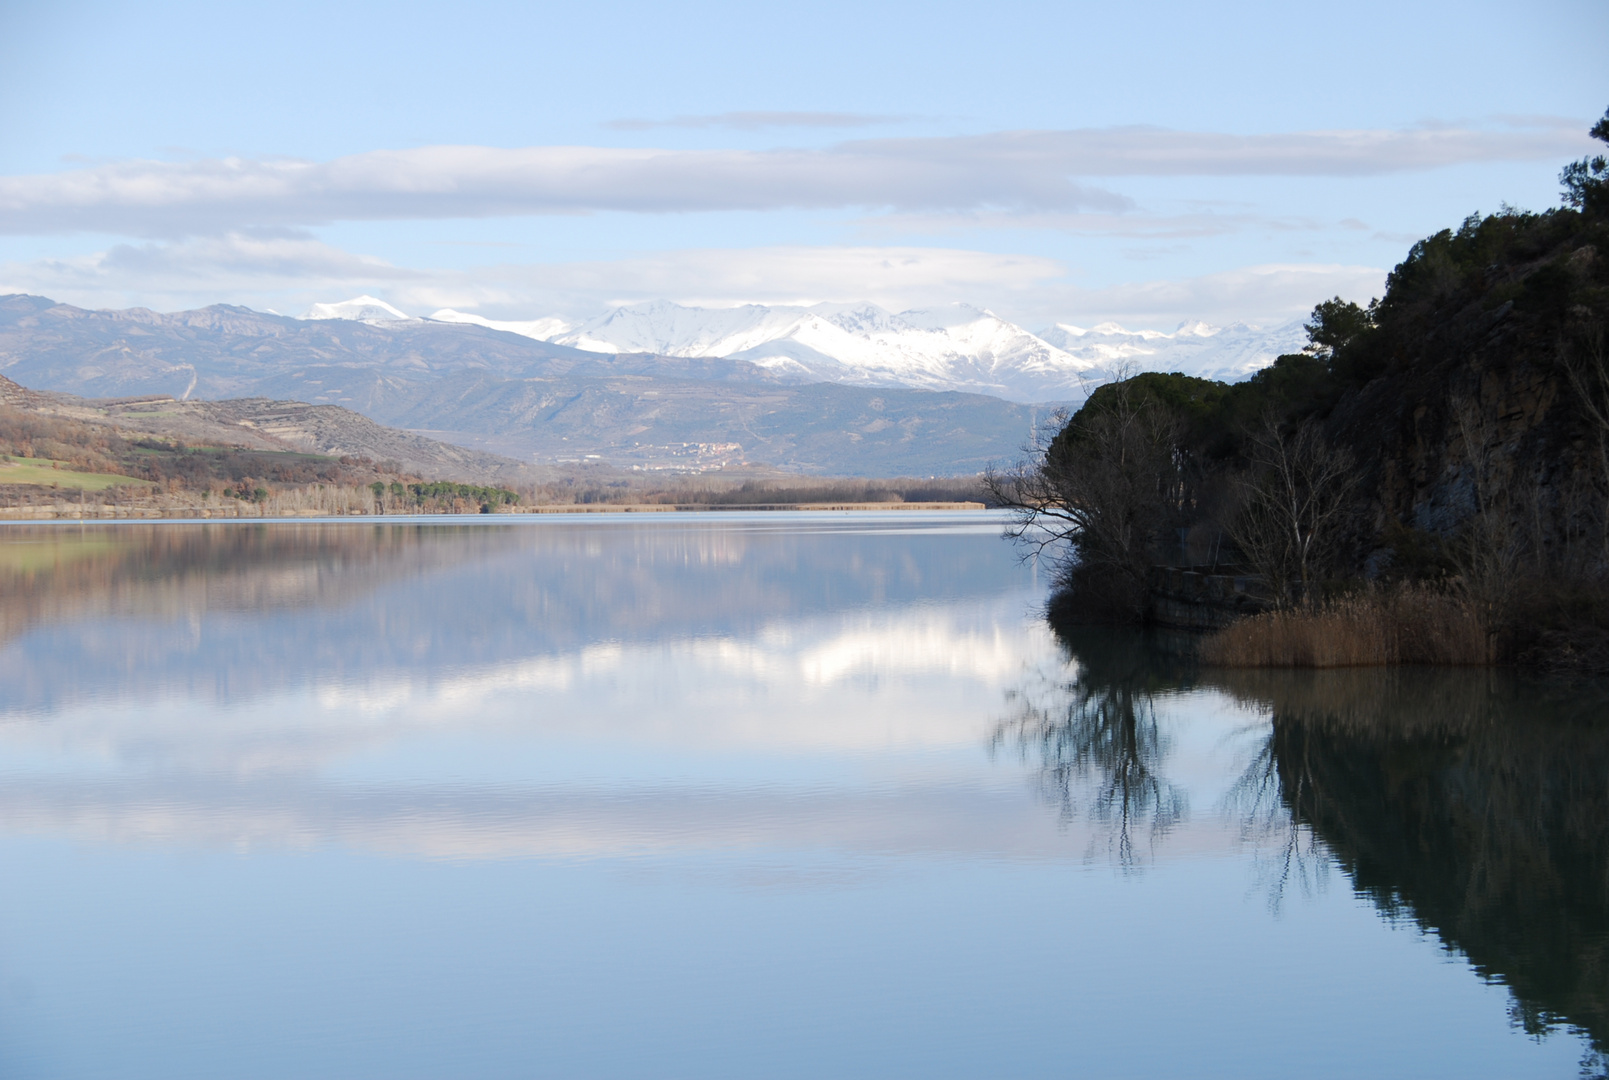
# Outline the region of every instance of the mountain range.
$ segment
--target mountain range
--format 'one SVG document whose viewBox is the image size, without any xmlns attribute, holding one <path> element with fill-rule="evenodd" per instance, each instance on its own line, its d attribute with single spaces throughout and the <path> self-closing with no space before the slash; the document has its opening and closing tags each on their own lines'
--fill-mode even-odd
<svg viewBox="0 0 1609 1080">
<path fill-rule="evenodd" d="M 1237 377 L 1298 346 L 1299 328 L 1184 327 L 1172 334 L 1058 325 L 1037 336 L 979 309 L 958 307 L 894 315 L 870 304 L 702 309 L 659 303 L 619 308 L 575 326 L 559 318 L 503 323 L 447 311 L 418 319 L 375 297 L 316 305 L 300 319 L 226 304 L 167 315 L 143 309 L 90 311 L 35 296 L 0 296 L 0 371 L 27 387 L 97 398 L 160 394 L 199 401 L 256 397 L 338 406 L 445 442 L 540 463 L 600 461 L 625 467 L 694 471 L 762 463 L 797 472 L 859 476 L 961 474 L 1013 459 L 1060 402 L 1074 402 L 1111 370 L 1152 367 Z"/>
<path fill-rule="evenodd" d="M 1241 379 L 1307 343 L 1300 321 L 1269 328 L 1238 324 L 1222 328 L 1199 322 L 1183 324 L 1172 333 L 1128 330 L 1113 322 L 1085 328 L 1062 322 L 1035 334 L 981 309 L 959 304 L 893 314 L 873 304 L 820 304 L 807 307 L 750 305 L 716 310 L 656 302 L 615 308 L 575 325 L 557 316 L 527 321 L 495 321 L 449 309 L 437 311 L 429 318 L 508 331 L 538 340 L 597 353 L 643 353 L 675 357 L 712 357 L 745 360 L 780 376 L 801 380 L 978 392 L 1028 403 L 1077 399 L 1121 369 L 1176 371 L 1229 381 Z M 367 297 L 341 305 L 320 305 L 314 311 L 341 308 L 351 319 L 384 309 L 388 318 L 404 317 L 399 310 Z"/>
</svg>

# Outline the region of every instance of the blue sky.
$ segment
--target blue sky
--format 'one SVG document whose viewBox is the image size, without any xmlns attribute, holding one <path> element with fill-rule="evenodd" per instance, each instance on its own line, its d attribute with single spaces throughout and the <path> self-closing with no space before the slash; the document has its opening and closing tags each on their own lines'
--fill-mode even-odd
<svg viewBox="0 0 1609 1080">
<path fill-rule="evenodd" d="M 1559 166 L 1590 149 L 1584 129 L 1609 106 L 1609 6 L 1601 2 L 1273 4 L 454 4 L 32 4 L 0 6 L 0 291 L 31 291 L 90 306 L 192 307 L 220 301 L 288 311 L 361 293 L 377 294 L 416 314 L 447 306 L 502 318 L 587 314 L 611 303 L 657 298 L 708 304 L 870 299 L 896 309 L 966 301 L 1025 324 L 1116 320 L 1167 329 L 1185 319 L 1277 321 L 1335 292 L 1365 300 L 1413 239 L 1504 203 L 1534 209 L 1556 204 Z"/>
</svg>

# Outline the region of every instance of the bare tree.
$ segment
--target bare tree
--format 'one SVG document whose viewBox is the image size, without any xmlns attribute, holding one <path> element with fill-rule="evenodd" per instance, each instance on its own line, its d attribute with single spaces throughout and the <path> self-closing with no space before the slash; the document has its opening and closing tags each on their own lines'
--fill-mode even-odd
<svg viewBox="0 0 1609 1080">
<path fill-rule="evenodd" d="M 1079 575 L 1137 614 L 1157 542 L 1177 513 L 1180 490 L 1178 422 L 1169 411 L 1125 379 L 1103 387 L 1073 421 L 1067 421 L 1047 444 L 1035 450 L 1037 459 L 1008 472 L 989 472 L 984 481 L 993 498 L 1016 512 L 1007 534 L 1057 561 L 1065 585 Z"/>
<path fill-rule="evenodd" d="M 1281 606 L 1296 602 L 1310 605 L 1314 596 L 1313 579 L 1334 553 L 1337 536 L 1355 480 L 1353 456 L 1346 449 L 1330 446 L 1316 421 L 1309 419 L 1288 432 L 1271 416 L 1250 439 L 1251 470 L 1241 481 L 1241 506 L 1228 525 L 1229 534 L 1256 571 L 1264 577 Z"/>
</svg>

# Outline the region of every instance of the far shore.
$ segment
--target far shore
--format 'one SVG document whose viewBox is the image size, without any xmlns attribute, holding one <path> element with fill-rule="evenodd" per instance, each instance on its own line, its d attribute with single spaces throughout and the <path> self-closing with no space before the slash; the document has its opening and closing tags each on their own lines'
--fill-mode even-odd
<svg viewBox="0 0 1609 1080">
<path fill-rule="evenodd" d="M 538 515 L 697 512 L 869 511 L 981 511 L 987 509 L 983 502 L 954 501 L 948 502 L 782 503 L 750 504 L 545 504 L 502 508 L 490 515 L 447 515 L 440 513 L 376 513 L 358 512 L 339 514 L 308 510 L 273 513 L 251 504 L 202 508 L 190 506 L 165 508 L 104 504 L 71 504 L 0 507 L 0 522 L 126 520 L 165 520 L 304 519 L 348 520 L 355 518 L 426 518 L 446 516 L 509 517 Z"/>
</svg>

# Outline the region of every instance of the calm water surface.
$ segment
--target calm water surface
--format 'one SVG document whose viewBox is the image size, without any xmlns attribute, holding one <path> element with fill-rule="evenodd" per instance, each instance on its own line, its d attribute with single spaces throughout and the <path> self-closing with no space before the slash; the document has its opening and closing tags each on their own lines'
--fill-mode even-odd
<svg viewBox="0 0 1609 1080">
<path fill-rule="evenodd" d="M 1609 1036 L 1609 745 L 1603 691 L 1468 672 L 1200 673 L 1141 638 L 1106 631 L 1058 638 L 1035 614 L 1044 586 L 982 515 L 855 513 L 415 523 L 5 527 L 0 543 L 0 1076 L 22 1078 L 1554 1076 L 1601 1073 Z"/>
</svg>

